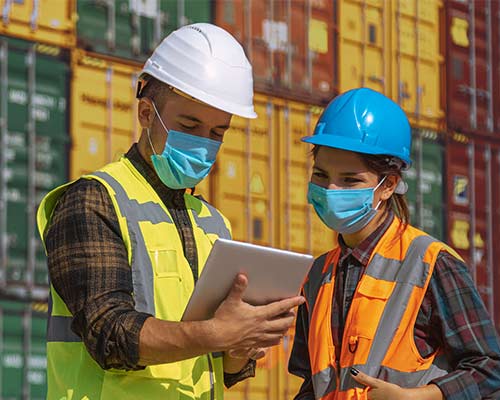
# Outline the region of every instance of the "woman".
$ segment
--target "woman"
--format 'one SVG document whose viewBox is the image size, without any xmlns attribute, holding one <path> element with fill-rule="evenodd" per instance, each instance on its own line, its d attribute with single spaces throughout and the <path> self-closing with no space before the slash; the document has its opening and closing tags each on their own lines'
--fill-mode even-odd
<svg viewBox="0 0 500 400">
<path fill-rule="evenodd" d="M 362 88 L 349 91 L 334 99 L 323 112 L 313 135 L 302 140 L 314 145 L 314 167 L 307 197 L 323 222 L 338 234 L 338 245 L 315 261 L 304 287 L 306 302 L 298 311 L 295 339 L 289 365 L 289 372 L 305 379 L 296 399 L 318 399 L 333 400 L 356 399 L 382 400 L 421 399 L 500 399 L 500 345 L 492 323 L 464 263 L 451 248 L 409 225 L 409 214 L 404 195 L 407 188 L 402 179 L 402 170 L 410 166 L 411 132 L 407 118 L 399 106 L 388 98 L 370 89 Z"/>
</svg>

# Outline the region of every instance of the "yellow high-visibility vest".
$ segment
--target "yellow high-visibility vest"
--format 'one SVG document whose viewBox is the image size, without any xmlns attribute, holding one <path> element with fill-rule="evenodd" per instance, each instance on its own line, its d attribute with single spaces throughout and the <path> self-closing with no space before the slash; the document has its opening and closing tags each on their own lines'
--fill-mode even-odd
<svg viewBox="0 0 500 400">
<path fill-rule="evenodd" d="M 182 242 L 170 213 L 152 187 L 124 156 L 120 161 L 108 165 L 84 178 L 97 180 L 107 189 L 117 214 L 122 237 L 127 250 L 129 263 L 132 270 L 134 297 L 137 311 L 149 313 L 162 320 L 180 321 L 194 288 L 194 280 L 191 268 L 184 255 Z M 221 353 L 209 354 L 178 362 L 152 366 L 140 371 L 104 370 L 92 359 L 80 338 L 70 330 L 72 315 L 52 285 L 50 291 L 50 310 L 47 341 L 48 399 L 53 400 L 110 399 L 114 400 L 139 399 L 191 400 L 219 400 L 223 398 L 223 362 Z M 216 238 L 231 238 L 230 224 L 220 212 L 207 203 L 189 194 L 184 194 L 185 204 L 193 227 L 200 273 Z M 42 241 L 57 203 L 70 184 L 66 184 L 50 192 L 41 203 L 37 216 L 38 225 Z"/>
</svg>

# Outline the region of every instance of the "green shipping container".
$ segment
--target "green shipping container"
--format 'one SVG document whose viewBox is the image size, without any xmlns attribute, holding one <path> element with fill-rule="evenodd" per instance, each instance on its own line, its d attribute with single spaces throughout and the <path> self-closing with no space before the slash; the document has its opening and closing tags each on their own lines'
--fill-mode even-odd
<svg viewBox="0 0 500 400">
<path fill-rule="evenodd" d="M 408 185 L 407 197 L 409 205 L 412 224 L 438 239 L 445 240 L 444 217 L 445 213 L 444 209 L 443 160 L 443 145 L 440 143 L 438 134 L 432 131 L 413 129 L 413 135 L 412 156 L 413 164 L 410 170 L 405 173 L 405 180 Z"/>
<path fill-rule="evenodd" d="M 78 47 L 91 51 L 128 59 L 139 62 L 145 61 L 162 39 L 178 27 L 195 22 L 211 22 L 211 5 L 210 0 L 118 0 L 114 1 L 96 0 L 78 0 L 77 5 L 78 20 L 77 25 L 77 39 Z"/>
<path fill-rule="evenodd" d="M 0 398 L 4 400 L 16 400 L 23 399 L 40 400 L 46 398 L 47 384 L 46 370 L 47 366 L 46 349 L 47 305 L 40 303 L 32 304 L 10 301 L 0 301 Z"/>
<path fill-rule="evenodd" d="M 41 296 L 47 296 L 46 288 L 48 283 L 45 253 L 36 228 L 36 210 L 40 201 L 46 193 L 67 180 L 67 148 L 69 144 L 67 104 L 69 70 L 65 55 L 60 49 L 25 41 L 12 39 L 0 36 L 0 116 L 3 123 L 0 126 L 0 168 L 2 172 L 0 179 L 0 290 L 12 294 L 27 293 L 32 297 L 37 289 Z"/>
</svg>

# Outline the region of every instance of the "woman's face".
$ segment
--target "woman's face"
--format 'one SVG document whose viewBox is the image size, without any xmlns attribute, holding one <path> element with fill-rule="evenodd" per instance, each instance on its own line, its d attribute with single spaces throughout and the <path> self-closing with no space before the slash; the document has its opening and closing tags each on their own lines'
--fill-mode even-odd
<svg viewBox="0 0 500 400">
<path fill-rule="evenodd" d="M 337 149 L 323 146 L 319 146 L 315 159 L 312 173 L 311 182 L 326 189 L 352 189 L 373 188 L 377 186 L 379 182 L 379 178 L 377 174 L 369 170 L 364 164 L 360 155 L 354 152 Z M 374 195 L 374 206 L 381 200 L 387 200 L 392 194 L 393 190 L 387 190 L 387 186 L 393 186 L 395 177 L 391 176 L 386 181 L 388 185 L 385 184 L 378 188 Z"/>
<path fill-rule="evenodd" d="M 362 188 L 375 187 L 379 182 L 377 174 L 369 170 L 364 164 L 359 154 L 353 152 L 322 146 L 320 146 L 316 155 L 313 169 L 311 181 L 317 185 L 327 189 L 358 189 Z"/>
</svg>

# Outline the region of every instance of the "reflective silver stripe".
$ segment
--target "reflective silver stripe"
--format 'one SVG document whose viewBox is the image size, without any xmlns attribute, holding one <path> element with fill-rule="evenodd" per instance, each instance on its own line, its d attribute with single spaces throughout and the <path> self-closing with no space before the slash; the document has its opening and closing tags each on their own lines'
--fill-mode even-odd
<svg viewBox="0 0 500 400">
<path fill-rule="evenodd" d="M 400 325 L 404 313 L 407 308 L 412 293 L 415 286 L 423 287 L 427 278 L 429 271 L 429 265 L 422 260 L 428 248 L 435 240 L 428 236 L 421 236 L 414 239 L 410 245 L 406 255 L 394 279 L 397 283 L 387 302 L 377 328 L 366 364 L 371 368 L 374 366 L 380 366 L 393 340 L 396 331 Z M 367 268 L 367 274 L 372 266 L 379 266 L 372 262 Z"/>
<path fill-rule="evenodd" d="M 339 391 L 345 391 L 356 387 L 362 388 L 365 386 L 356 382 L 352 377 L 349 370 L 353 367 L 357 369 L 362 372 L 364 372 L 368 374 L 366 365 L 353 365 L 352 367 L 342 368 L 340 369 L 339 378 L 340 382 L 339 383 Z"/>
<path fill-rule="evenodd" d="M 47 342 L 81 342 L 80 337 L 75 334 L 71 329 L 72 317 L 56 316 L 52 316 L 53 304 L 52 294 L 52 290 L 49 290 L 48 307 L 47 332 Z M 51 284 L 49 278 L 49 284 Z"/>
<path fill-rule="evenodd" d="M 151 262 L 143 236 L 139 226 L 139 222 L 147 220 L 154 224 L 162 222 L 173 223 L 171 219 L 159 204 L 151 202 L 139 204 L 138 200 L 131 200 L 128 196 L 120 183 L 113 177 L 107 173 L 98 171 L 93 174 L 107 182 L 113 188 L 118 205 L 119 205 L 121 214 L 126 218 L 131 243 L 132 253 L 132 276 L 134 291 L 135 307 L 137 311 L 155 315 L 153 268 Z"/>
<path fill-rule="evenodd" d="M 317 373 L 312 376 L 312 381 L 314 389 L 315 397 L 317 400 L 332 392 L 336 389 L 336 375 L 335 370 L 332 366 Z"/>
<path fill-rule="evenodd" d="M 429 271 L 429 265 L 423 262 L 423 257 L 429 245 L 436 241 L 432 237 L 424 235 L 414 239 L 410 245 L 402 263 L 398 260 L 390 259 L 384 257 L 378 254 L 374 255 L 371 263 L 367 268 L 366 274 L 374 278 L 388 281 L 405 283 L 420 287 L 424 287 Z M 411 264 L 418 259 L 418 265 Z"/>
<path fill-rule="evenodd" d="M 380 256 L 374 257 L 367 269 L 366 274 L 378 279 L 397 282 L 395 287 L 388 300 L 378 324 L 377 330 L 371 346 L 366 365 L 359 365 L 353 366 L 371 376 L 406 387 L 416 387 L 426 384 L 434 378 L 445 375 L 447 371 L 433 364 L 428 370 L 412 372 L 401 372 L 381 365 L 393 340 L 396 331 L 400 324 L 413 290 L 415 286 L 423 288 L 426 283 L 430 269 L 430 265 L 422 260 L 428 248 L 436 240 L 428 236 L 421 236 L 414 239 L 410 245 L 403 261 L 390 260 Z M 350 373 L 350 368 L 343 368 L 340 372 L 340 390 L 342 391 L 361 386 L 355 382 Z"/>
<path fill-rule="evenodd" d="M 48 318 L 47 337 L 47 342 L 82 342 L 81 338 L 77 335 L 71 330 L 72 317 L 56 316 L 51 316 Z"/>
<path fill-rule="evenodd" d="M 199 216 L 194 209 L 192 209 L 193 215 L 196 222 L 199 227 L 201 227 L 206 234 L 215 234 L 224 239 L 231 239 L 231 234 L 225 223 L 223 218 L 217 209 L 206 202 L 202 200 L 200 200 L 209 210 L 212 216 L 206 217 L 199 217 Z"/>
<path fill-rule="evenodd" d="M 314 261 L 313 265 L 310 270 L 309 274 L 308 279 L 304 285 L 304 294 L 306 298 L 309 309 L 309 322 L 312 317 L 314 306 L 320 287 L 325 283 L 323 274 L 322 272 L 328 252 L 319 257 Z M 331 268 L 329 268 L 329 278 L 328 282 L 331 281 Z"/>
<path fill-rule="evenodd" d="M 411 372 L 402 372 L 384 366 L 380 367 L 370 367 L 367 365 L 354 365 L 353 367 L 371 376 L 400 386 L 409 388 L 423 386 L 427 384 L 434 379 L 446 375 L 448 372 L 433 365 L 427 370 Z M 340 391 L 345 391 L 356 387 L 360 388 L 364 387 L 355 381 L 350 373 L 351 366 L 347 368 L 342 368 L 340 372 Z"/>
<path fill-rule="evenodd" d="M 210 385 L 210 400 L 214 400 L 215 398 L 215 385 L 214 380 L 215 382 L 214 375 L 214 369 L 211 356 L 209 354 L 205 357 L 207 357 L 209 373 Z"/>
</svg>

